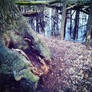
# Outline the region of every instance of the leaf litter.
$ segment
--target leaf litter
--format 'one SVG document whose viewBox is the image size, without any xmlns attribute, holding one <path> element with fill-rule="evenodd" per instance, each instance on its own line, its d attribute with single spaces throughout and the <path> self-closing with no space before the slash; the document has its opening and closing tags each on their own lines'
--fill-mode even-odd
<svg viewBox="0 0 92 92">
<path fill-rule="evenodd" d="M 50 70 L 47 75 L 43 76 L 40 82 L 39 83 L 38 92 L 92 92 L 92 49 L 87 48 L 86 46 L 82 44 L 77 42 L 75 43 L 76 42 L 64 41 L 60 41 L 60 40 L 42 36 L 40 36 L 41 40 L 42 38 L 43 40 L 50 49 L 52 54 L 52 66 Z"/>
</svg>

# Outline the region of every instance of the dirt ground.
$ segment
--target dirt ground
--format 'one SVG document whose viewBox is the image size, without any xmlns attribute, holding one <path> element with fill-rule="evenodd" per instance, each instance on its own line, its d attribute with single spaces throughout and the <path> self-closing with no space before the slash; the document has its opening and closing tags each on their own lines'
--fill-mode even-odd
<svg viewBox="0 0 92 92">
<path fill-rule="evenodd" d="M 50 49 L 50 50 L 52 54 L 52 67 L 47 75 L 42 77 L 41 81 L 39 83 L 38 92 L 92 92 L 92 51 L 91 47 L 90 49 L 88 48 L 84 45 L 80 43 L 76 42 L 77 43 L 68 41 L 62 41 L 52 38 L 40 36 L 40 38 L 44 40 L 44 41 Z"/>
</svg>

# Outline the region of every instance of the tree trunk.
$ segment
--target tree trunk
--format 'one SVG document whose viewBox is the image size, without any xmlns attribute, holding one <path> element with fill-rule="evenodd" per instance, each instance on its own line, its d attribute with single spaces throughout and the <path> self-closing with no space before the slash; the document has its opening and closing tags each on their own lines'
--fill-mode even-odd
<svg viewBox="0 0 92 92">
<path fill-rule="evenodd" d="M 66 19 L 66 3 L 64 3 L 62 11 L 62 16 L 61 29 L 61 40 L 64 40 L 65 29 L 65 25 L 66 21 L 65 23 Z"/>
<path fill-rule="evenodd" d="M 78 32 L 79 20 L 79 10 L 76 10 L 75 21 L 75 25 L 73 34 L 73 38 L 75 41 L 78 37 Z"/>
<path fill-rule="evenodd" d="M 87 29 L 86 40 L 86 45 L 91 45 L 92 32 L 92 0 L 91 0 L 90 11 L 89 17 L 88 20 L 87 26 L 86 31 Z"/>
<path fill-rule="evenodd" d="M 39 32 L 39 16 L 40 15 L 36 16 L 36 32 L 40 33 Z"/>
<path fill-rule="evenodd" d="M 58 10 L 56 10 L 56 23 L 57 21 L 56 28 L 56 34 L 54 35 L 58 36 L 59 34 L 59 19 Z"/>
<path fill-rule="evenodd" d="M 24 54 L 21 54 L 15 50 L 13 48 L 12 50 L 5 47 L 3 43 L 2 42 L 1 40 L 0 43 L 0 92 L 9 92 L 7 91 L 11 92 L 14 91 L 12 92 L 16 92 L 17 89 L 17 92 L 24 92 L 25 92 L 27 91 L 22 91 L 20 91 L 20 88 L 19 86 L 24 86 L 20 84 L 20 83 L 24 82 L 20 80 L 25 79 L 25 81 L 23 81 L 27 84 L 29 81 L 30 85 L 30 89 L 30 90 L 28 90 L 27 92 L 31 92 L 29 91 L 33 89 L 31 89 L 31 88 L 35 86 L 32 85 L 37 81 L 39 80 L 39 77 L 35 75 L 31 72 L 32 68 L 30 67 L 31 65 L 30 61 L 27 60 L 23 55 Z M 13 90 L 12 88 L 13 86 Z M 21 88 L 23 89 L 22 87 Z"/>
<path fill-rule="evenodd" d="M 71 38 L 72 30 L 72 10 L 70 10 L 70 36 Z"/>
<path fill-rule="evenodd" d="M 0 56 L 0 70 L 2 71 L 2 69 L 1 69 L 3 67 L 5 68 L 3 65 L 3 64 L 6 66 L 7 65 L 7 69 L 6 69 L 8 71 L 8 68 L 11 67 L 11 65 L 9 66 L 7 65 L 8 63 L 6 63 L 8 61 L 10 62 L 12 60 L 12 62 L 15 62 L 16 63 L 16 65 L 19 65 L 18 67 L 9 69 L 13 71 L 13 74 L 15 73 L 16 76 L 16 72 L 13 71 L 14 70 L 16 69 L 16 71 L 19 69 L 20 69 L 22 72 L 21 73 L 24 72 L 25 73 L 25 75 L 21 75 L 26 77 L 28 76 L 29 78 L 32 78 L 33 77 L 34 80 L 35 77 L 32 75 L 32 77 L 30 75 L 31 74 L 31 71 L 32 71 L 34 74 L 41 76 L 41 75 L 46 74 L 48 72 L 49 66 L 46 64 L 51 63 L 49 62 L 51 57 L 51 55 L 49 50 L 45 44 L 38 38 L 37 34 L 30 28 L 30 25 L 26 21 L 20 12 L 17 8 L 15 4 L 15 0 L 3 0 L 3 1 L 0 1 L 0 39 L 5 44 L 6 47 L 8 47 L 9 49 L 4 49 L 5 52 L 7 52 L 8 51 L 8 54 L 5 53 L 2 53 L 2 49 L 0 45 L 0 55 L 2 54 L 2 57 Z M 20 63 L 19 60 L 22 62 L 24 62 L 24 61 L 27 62 L 28 59 L 32 64 L 29 64 L 32 67 L 32 70 L 31 71 L 30 70 L 25 70 L 24 68 L 28 66 L 25 65 L 25 67 L 22 66 Z M 22 53 L 27 58 L 27 60 L 26 59 L 23 60 L 22 58 L 24 57 L 22 57 L 20 58 L 20 55 L 18 53 L 17 58 L 16 55 L 14 55 L 14 53 L 10 49 L 16 49 L 19 53 Z M 15 78 L 17 80 L 20 80 L 21 78 L 20 76 Z M 22 66 L 22 68 L 20 69 L 20 66 Z M 1 73 L 3 73 L 3 72 L 0 72 L 0 75 L 1 75 Z M 35 70 L 33 70 L 33 68 L 35 68 Z M 5 58 L 2 58 L 2 57 L 5 57 Z M 2 64 L 2 61 L 3 61 L 3 64 Z M 27 72 L 30 71 L 30 73 Z M 10 54 L 10 56 L 8 54 Z M 22 71 L 22 69 L 24 70 Z M 10 71 L 8 72 L 9 73 Z M 1 45 L 1 43 L 0 44 Z"/>
</svg>

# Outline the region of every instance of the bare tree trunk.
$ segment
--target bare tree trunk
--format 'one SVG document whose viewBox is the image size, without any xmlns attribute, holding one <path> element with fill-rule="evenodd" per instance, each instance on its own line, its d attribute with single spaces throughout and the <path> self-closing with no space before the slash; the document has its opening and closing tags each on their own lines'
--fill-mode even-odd
<svg viewBox="0 0 92 92">
<path fill-rule="evenodd" d="M 79 20 L 79 10 L 76 10 L 75 21 L 75 25 L 73 34 L 73 38 L 74 40 L 78 38 L 78 32 Z"/>
<path fill-rule="evenodd" d="M 59 31 L 58 24 L 59 24 L 58 21 L 58 10 L 56 8 L 55 13 L 55 29 L 54 36 L 57 37 L 59 32 L 57 31 Z"/>
<path fill-rule="evenodd" d="M 41 7 L 40 9 L 41 13 L 40 20 L 40 26 L 41 28 L 40 29 L 42 33 L 45 33 L 45 29 L 44 26 L 45 28 L 44 16 L 44 7 Z"/>
<path fill-rule="evenodd" d="M 86 31 L 87 29 L 86 40 L 86 45 L 91 45 L 91 41 L 90 43 L 92 36 L 92 0 L 91 0 L 90 11 L 89 17 L 88 20 L 87 26 Z"/>
<path fill-rule="evenodd" d="M 61 40 L 64 40 L 65 29 L 65 25 L 66 21 L 65 23 L 66 19 L 66 3 L 64 3 L 62 11 L 62 16 L 61 29 Z"/>
<path fill-rule="evenodd" d="M 39 29 L 39 16 L 40 15 L 36 16 L 36 32 L 38 32 L 38 34 L 40 30 Z"/>
<path fill-rule="evenodd" d="M 70 10 L 70 37 L 72 33 L 72 10 Z"/>
</svg>

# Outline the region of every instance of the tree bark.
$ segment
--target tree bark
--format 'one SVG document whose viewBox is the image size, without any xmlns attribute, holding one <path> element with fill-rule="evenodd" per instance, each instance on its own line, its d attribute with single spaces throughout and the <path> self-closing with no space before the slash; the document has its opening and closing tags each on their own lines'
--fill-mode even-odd
<svg viewBox="0 0 92 92">
<path fill-rule="evenodd" d="M 71 38 L 72 30 L 72 10 L 70 10 L 70 36 Z"/>
<path fill-rule="evenodd" d="M 92 0 L 90 0 L 91 2 L 90 9 L 90 13 L 88 18 L 87 29 L 86 27 L 87 32 L 86 37 L 86 45 L 91 45 L 91 41 L 90 43 L 92 36 Z"/>
<path fill-rule="evenodd" d="M 17 92 L 26 92 L 26 91 L 20 91 L 20 89 L 25 89 L 23 88 L 21 87 L 21 88 L 18 86 L 23 86 L 24 85 L 19 84 L 23 82 L 22 79 L 25 79 L 24 83 L 25 82 L 26 85 L 29 81 L 30 85 L 30 90 L 28 91 L 27 92 L 30 92 L 32 89 L 33 91 L 33 89 L 35 82 L 37 82 L 39 79 L 39 77 L 35 75 L 31 72 L 32 69 L 30 61 L 27 60 L 23 55 L 24 54 L 21 54 L 15 50 L 13 48 L 12 50 L 8 48 L 6 48 L 2 42 L 1 40 L 0 43 L 0 92 L 4 92 L 8 91 L 13 92 L 11 91 L 16 92 L 16 89 L 18 89 Z M 13 86 L 13 90 L 12 88 Z M 28 89 L 24 88 L 26 89 L 26 90 Z"/>
<path fill-rule="evenodd" d="M 79 20 L 79 10 L 76 10 L 75 21 L 75 23 L 73 35 L 73 38 L 75 41 L 78 37 L 78 32 Z"/>
<path fill-rule="evenodd" d="M 10 48 L 20 49 L 24 51 L 24 52 L 29 52 L 29 54 L 27 53 L 28 55 L 31 54 L 36 54 L 33 56 L 39 56 L 44 59 L 49 60 L 51 57 L 50 51 L 49 50 L 45 44 L 39 39 L 37 35 L 30 27 L 30 25 L 29 25 L 21 14 L 20 12 L 15 5 L 14 1 L 10 0 L 4 0 L 4 2 L 1 2 L 0 9 L 1 14 L 0 17 L 1 17 L 0 20 L 1 23 L 0 24 L 1 25 L 0 30 L 0 38 L 1 36 L 0 40 L 1 40 Z M 3 6 L 4 5 L 6 6 Z"/>
<path fill-rule="evenodd" d="M 50 67 L 46 64 L 50 63 L 51 55 L 51 54 L 48 48 L 44 43 L 44 42 L 39 39 L 37 35 L 30 27 L 30 26 L 24 18 L 16 6 L 15 1 L 16 0 L 2 0 L 4 1 L 0 1 L 0 39 L 5 45 L 7 47 L 5 47 L 3 48 L 1 48 L 3 45 L 2 46 L 0 42 L 0 71 L 1 69 L 0 75 L 5 72 L 8 71 L 8 68 L 9 68 L 10 69 L 8 73 L 8 75 L 7 77 L 10 75 L 9 72 L 16 70 L 17 71 L 19 68 L 21 72 L 25 73 L 25 75 L 22 75 L 22 77 L 24 76 L 25 79 L 31 79 L 33 77 L 34 80 L 35 76 L 34 74 L 36 74 L 40 76 L 47 73 L 49 68 Z M 27 60 L 22 58 L 25 58 L 22 56 L 21 58 L 19 54 L 16 56 L 10 49 L 12 49 L 17 49 L 19 53 L 21 53 L 26 57 L 28 57 Z M 22 65 L 22 62 L 24 62 L 26 63 L 29 59 L 31 63 L 27 66 L 28 65 L 23 66 Z M 33 68 L 36 67 L 36 69 L 35 71 L 31 70 L 27 69 L 29 70 L 24 69 L 25 67 L 29 67 Z M 14 77 L 16 81 L 17 80 L 21 80 L 21 77 L 16 75 L 16 72 L 13 72 L 17 77 Z M 9 62 L 8 61 L 14 63 L 15 62 L 15 63 L 13 66 L 13 68 L 10 68 L 9 67 L 11 67 L 11 63 L 10 62 L 10 66 L 5 62 Z M 5 68 L 6 69 L 3 73 L 2 71 L 3 69 L 1 68 Z M 19 66 L 14 68 L 14 66 L 15 65 L 17 65 Z M 2 53 L 2 50 L 4 49 L 4 53 Z M 29 75 L 33 72 L 32 76 Z M 22 67 L 21 70 L 20 67 L 21 65 Z M 6 66 L 7 64 L 7 67 L 4 67 L 4 66 Z M 7 48 L 9 48 L 9 49 L 5 49 Z M 3 57 L 5 58 L 2 58 Z M 3 60 L 3 63 L 2 62 Z M 0 79 L 1 80 L 3 79 Z"/>
<path fill-rule="evenodd" d="M 61 40 L 64 40 L 65 29 L 65 25 L 66 21 L 65 23 L 66 19 L 66 3 L 64 3 L 62 11 L 62 16 L 61 29 Z"/>
</svg>

